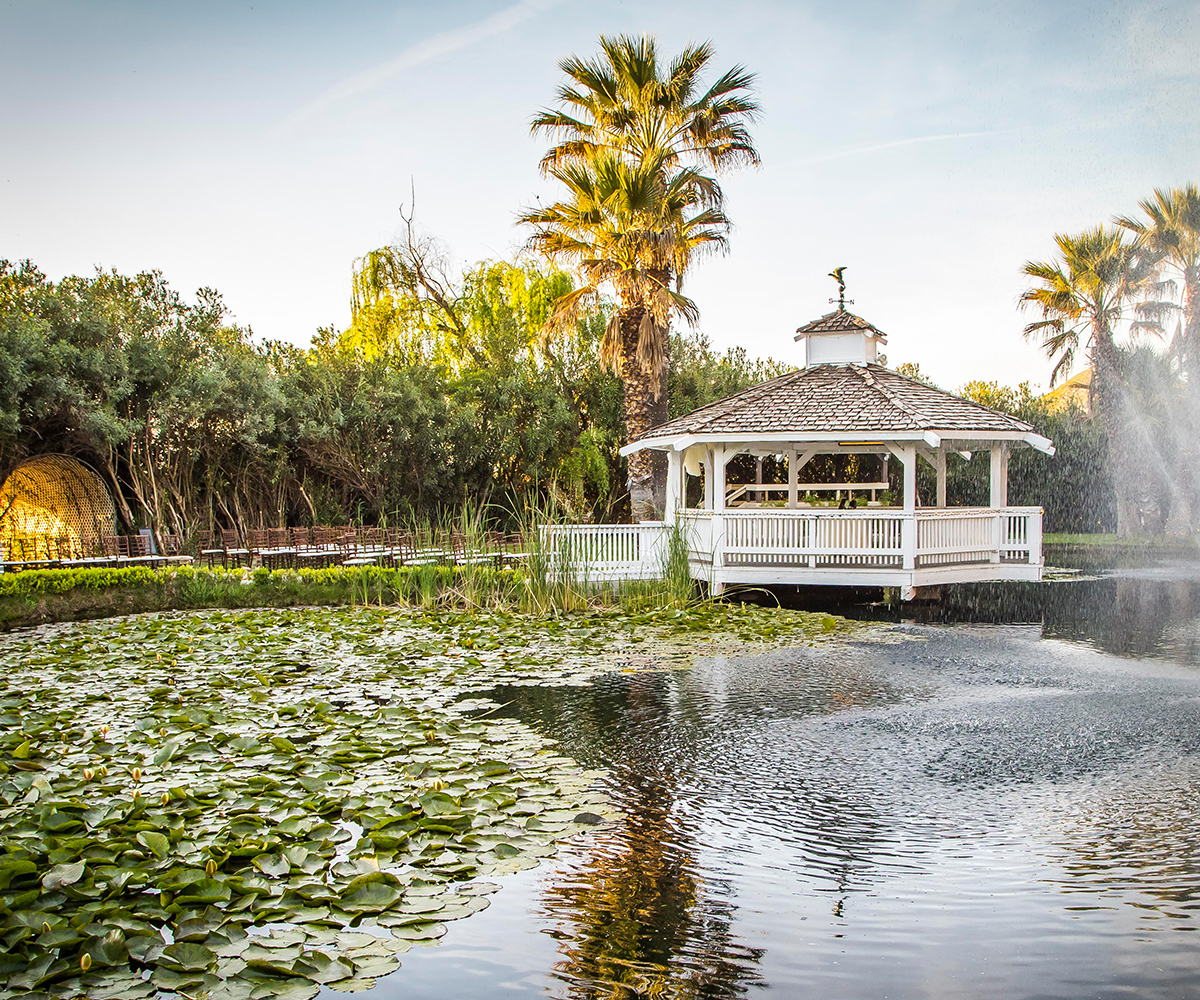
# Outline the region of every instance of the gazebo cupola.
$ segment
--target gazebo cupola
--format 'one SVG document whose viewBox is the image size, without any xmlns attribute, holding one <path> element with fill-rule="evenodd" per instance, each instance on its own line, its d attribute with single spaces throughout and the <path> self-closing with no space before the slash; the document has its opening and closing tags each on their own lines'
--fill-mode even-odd
<svg viewBox="0 0 1200 1000">
<path fill-rule="evenodd" d="M 804 342 L 805 368 L 820 364 L 876 364 L 879 343 L 886 344 L 886 336 L 866 320 L 847 311 L 845 294 L 844 267 L 838 267 L 828 275 L 837 281 L 839 288 L 837 309 L 799 328 L 794 340 Z"/>
<path fill-rule="evenodd" d="M 868 364 L 877 362 L 878 344 L 886 344 L 886 336 L 868 321 L 847 311 L 842 302 L 838 309 L 799 328 L 794 340 L 803 341 L 805 367 L 821 364 Z"/>
</svg>

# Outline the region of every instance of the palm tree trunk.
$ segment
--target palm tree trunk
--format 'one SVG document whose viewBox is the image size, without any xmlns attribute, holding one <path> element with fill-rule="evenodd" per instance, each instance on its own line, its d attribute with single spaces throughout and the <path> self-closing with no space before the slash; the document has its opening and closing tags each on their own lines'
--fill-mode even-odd
<svg viewBox="0 0 1200 1000">
<path fill-rule="evenodd" d="M 1182 445 L 1178 452 L 1176 473 L 1173 477 L 1172 489 L 1174 503 L 1166 531 L 1170 534 L 1189 535 L 1200 527 L 1200 510 L 1194 500 L 1200 493 L 1200 477 L 1196 476 L 1200 464 L 1200 446 L 1197 439 L 1200 434 L 1200 267 L 1185 267 L 1183 272 L 1184 282 L 1182 366 L 1185 380 L 1181 425 L 1176 428 L 1176 433 Z"/>
<path fill-rule="evenodd" d="M 639 308 L 622 309 L 620 320 L 622 341 L 621 350 L 623 401 L 626 441 L 632 441 L 664 421 L 667 414 L 667 394 L 665 389 L 655 398 L 653 375 L 644 371 L 637 359 L 639 331 L 643 310 Z M 659 519 L 665 502 L 666 457 L 663 452 L 648 449 L 631 454 L 628 459 L 628 485 L 632 521 Z"/>
<path fill-rule="evenodd" d="M 1157 481 L 1144 461 L 1139 460 L 1136 422 L 1128 392 L 1121 375 L 1117 348 L 1111 336 L 1098 333 L 1093 353 L 1093 409 L 1099 416 L 1104 427 L 1111 475 L 1116 496 L 1118 537 L 1127 537 L 1148 532 L 1153 533 L 1161 529 L 1161 514 L 1157 496 Z"/>
</svg>

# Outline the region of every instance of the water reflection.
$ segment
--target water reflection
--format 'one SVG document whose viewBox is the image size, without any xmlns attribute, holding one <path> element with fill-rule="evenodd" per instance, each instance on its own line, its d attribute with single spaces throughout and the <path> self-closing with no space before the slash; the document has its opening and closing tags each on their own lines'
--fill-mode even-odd
<svg viewBox="0 0 1200 1000">
<path fill-rule="evenodd" d="M 1039 626 L 1041 636 L 1079 643 L 1124 657 L 1163 657 L 1183 664 L 1200 665 L 1200 563 L 1175 563 L 1151 567 L 1114 571 L 1101 576 L 1061 577 L 1039 584 L 1006 583 L 963 585 L 943 588 L 937 600 L 887 606 L 873 603 L 879 592 L 815 592 L 810 589 L 779 590 L 777 595 L 786 606 L 836 611 L 849 617 L 891 621 L 912 621 L 928 624 L 1025 624 Z M 768 600 L 761 595 L 747 595 L 750 600 Z"/>
<path fill-rule="evenodd" d="M 727 881 L 702 876 L 695 827 L 681 798 L 679 766 L 690 727 L 673 728 L 659 724 L 669 712 L 669 686 L 663 674 L 608 678 L 599 697 L 519 687 L 497 692 L 497 696 L 552 731 L 573 734 L 571 744 L 581 758 L 615 757 L 611 786 L 621 807 L 622 821 L 595 837 L 586 852 L 566 852 L 549 881 L 540 905 L 563 956 L 554 966 L 554 975 L 566 986 L 565 997 L 604 997 L 723 998 L 741 996 L 761 978 L 756 966 L 762 951 L 737 940 L 732 930 L 733 906 Z M 646 735 L 618 754 L 631 725 Z"/>
<path fill-rule="evenodd" d="M 559 942 L 554 972 L 566 997 L 730 997 L 762 984 L 792 995 L 845 997 L 1180 996 L 1200 985 L 1190 949 L 1200 897 L 1200 823 L 1191 805 L 1200 789 L 1200 681 L 1193 671 L 1145 661 L 1135 666 L 1037 639 L 1037 630 L 911 626 L 907 641 L 701 661 L 692 670 L 653 675 L 609 675 L 587 689 L 510 688 L 495 695 L 586 764 L 604 766 L 625 821 L 561 855 L 542 881 L 536 908 Z M 1124 642 L 1143 611 L 1153 610 L 1154 649 L 1191 614 L 1191 586 L 1174 588 L 1179 600 L 1159 616 L 1160 580 L 1131 579 L 1107 642 Z M 1121 580 L 1085 581 L 1118 592 Z"/>
</svg>

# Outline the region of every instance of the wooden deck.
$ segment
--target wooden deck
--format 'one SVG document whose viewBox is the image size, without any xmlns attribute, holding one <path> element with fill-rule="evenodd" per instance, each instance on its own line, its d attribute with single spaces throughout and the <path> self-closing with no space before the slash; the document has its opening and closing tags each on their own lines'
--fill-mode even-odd
<svg viewBox="0 0 1200 1000">
<path fill-rule="evenodd" d="M 720 512 L 681 510 L 676 515 L 688 542 L 690 574 L 719 594 L 726 586 L 785 584 L 900 588 L 903 598 L 911 598 L 914 588 L 964 582 L 1042 579 L 1042 509 L 1038 507 L 997 508 L 927 508 L 907 512 L 900 508 L 834 509 L 736 509 Z M 581 576 L 602 583 L 659 576 L 671 527 L 667 522 L 645 522 L 634 525 L 570 525 L 545 528 L 547 544 L 562 553 Z"/>
</svg>

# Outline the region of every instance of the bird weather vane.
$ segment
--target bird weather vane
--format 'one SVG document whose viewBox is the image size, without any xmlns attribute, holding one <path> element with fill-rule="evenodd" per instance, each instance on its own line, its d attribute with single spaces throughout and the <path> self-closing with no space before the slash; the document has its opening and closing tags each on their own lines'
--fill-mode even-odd
<svg viewBox="0 0 1200 1000">
<path fill-rule="evenodd" d="M 838 283 L 839 289 L 839 295 L 836 300 L 832 298 L 828 300 L 830 304 L 837 302 L 840 311 L 844 311 L 847 303 L 854 304 L 854 300 L 845 300 L 845 284 L 843 276 L 846 266 L 838 266 L 828 276 L 832 277 Z"/>
</svg>

